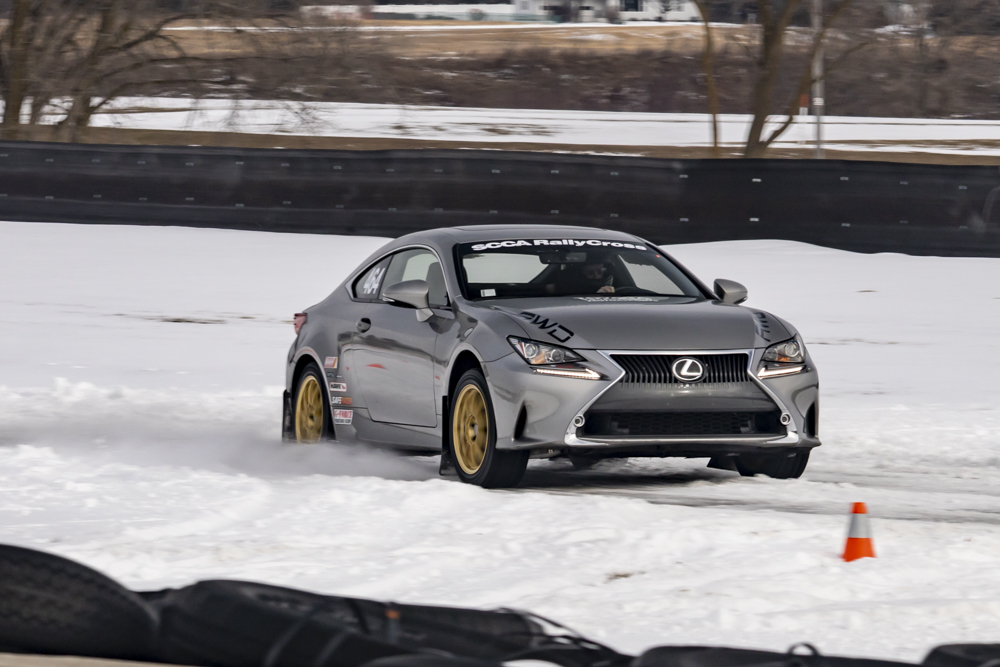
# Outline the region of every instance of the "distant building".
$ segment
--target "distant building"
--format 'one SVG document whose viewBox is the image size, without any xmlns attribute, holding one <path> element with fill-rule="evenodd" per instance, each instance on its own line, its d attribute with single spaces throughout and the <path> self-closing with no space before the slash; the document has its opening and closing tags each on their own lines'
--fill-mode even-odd
<svg viewBox="0 0 1000 667">
<path fill-rule="evenodd" d="M 516 8 L 515 14 L 530 19 L 546 18 L 558 20 L 587 22 L 607 19 L 609 14 L 617 14 L 621 21 L 700 21 L 700 15 L 692 0 L 512 0 Z"/>
<path fill-rule="evenodd" d="M 910 27 L 923 26 L 927 24 L 930 7 L 930 0 L 882 0 L 883 9 L 889 24 Z"/>
<path fill-rule="evenodd" d="M 623 21 L 700 21 L 700 14 L 692 0 L 512 0 L 503 4 L 476 3 L 462 4 L 381 4 L 377 2 L 367 9 L 375 16 L 393 15 L 400 18 L 505 21 L 545 21 L 578 22 L 605 21 L 613 17 Z M 302 14 L 316 16 L 360 15 L 361 7 L 354 5 L 316 5 L 301 7 Z"/>
</svg>

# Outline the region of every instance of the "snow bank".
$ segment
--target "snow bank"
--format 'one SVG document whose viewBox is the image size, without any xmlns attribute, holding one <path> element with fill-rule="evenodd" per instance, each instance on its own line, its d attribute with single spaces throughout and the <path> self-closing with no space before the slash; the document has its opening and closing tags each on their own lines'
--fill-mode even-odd
<svg viewBox="0 0 1000 667">
<path fill-rule="evenodd" d="M 196 101 L 176 98 L 122 98 L 94 117 L 93 124 L 100 127 L 206 131 L 230 130 L 248 133 L 490 142 L 519 142 L 592 146 L 711 146 L 710 116 L 703 114 L 683 114 L 474 108 L 334 103 L 299 103 L 213 99 Z M 1000 148 L 988 146 L 1000 142 L 1000 121 L 830 117 L 824 120 L 824 137 L 830 149 L 1000 155 Z M 721 144 L 736 147 L 744 143 L 752 117 L 745 115 L 721 115 L 720 120 Z M 812 117 L 798 117 L 775 146 L 810 146 L 815 133 Z"/>
<path fill-rule="evenodd" d="M 0 223 L 0 539 L 81 559 L 142 590 L 211 577 L 247 578 L 329 592 L 445 604 L 525 607 L 565 622 L 626 651 L 661 643 L 725 643 L 783 650 L 794 641 L 811 641 L 825 652 L 917 660 L 935 642 L 996 639 L 1000 610 L 1000 431 L 995 343 L 1000 317 L 999 260 L 852 254 L 789 242 L 763 241 L 674 246 L 670 251 L 706 280 L 725 276 L 748 284 L 752 304 L 774 311 L 799 327 L 820 367 L 823 387 L 822 446 L 802 480 L 744 479 L 704 468 L 704 461 L 634 461 L 576 474 L 559 462 L 533 464 L 523 490 L 486 491 L 436 477 L 436 461 L 351 448 L 282 446 L 278 438 L 284 356 L 292 337 L 290 314 L 323 298 L 382 239 L 171 228 Z M 879 559 L 846 564 L 839 561 L 849 501 L 870 502 Z"/>
</svg>

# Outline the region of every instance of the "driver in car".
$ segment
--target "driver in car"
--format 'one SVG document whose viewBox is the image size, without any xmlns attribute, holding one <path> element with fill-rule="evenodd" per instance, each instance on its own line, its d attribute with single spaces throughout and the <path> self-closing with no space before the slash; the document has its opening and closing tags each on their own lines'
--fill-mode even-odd
<svg viewBox="0 0 1000 667">
<path fill-rule="evenodd" d="M 593 290 L 597 293 L 614 293 L 615 289 L 613 285 L 613 281 L 614 277 L 606 263 L 600 262 L 585 264 L 583 270 L 583 277 L 586 283 L 587 291 Z"/>
</svg>

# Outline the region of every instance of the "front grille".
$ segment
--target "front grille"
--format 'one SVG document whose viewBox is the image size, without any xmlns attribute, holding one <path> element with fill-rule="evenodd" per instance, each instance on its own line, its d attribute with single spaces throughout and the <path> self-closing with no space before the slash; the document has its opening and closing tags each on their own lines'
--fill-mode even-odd
<svg viewBox="0 0 1000 667">
<path fill-rule="evenodd" d="M 705 355 L 612 355 L 612 360 L 625 370 L 625 375 L 621 380 L 621 384 L 685 384 L 676 379 L 671 372 L 670 367 L 677 358 L 692 357 L 702 362 L 706 369 L 705 378 L 698 383 L 718 384 L 723 383 L 739 383 L 750 382 L 747 372 L 748 362 L 747 353 L 737 354 Z"/>
<path fill-rule="evenodd" d="M 783 435 L 787 432 L 780 422 L 780 410 L 765 412 L 599 412 L 587 414 L 584 426 L 577 432 L 583 437 L 604 436 L 661 437 L 700 436 Z"/>
</svg>

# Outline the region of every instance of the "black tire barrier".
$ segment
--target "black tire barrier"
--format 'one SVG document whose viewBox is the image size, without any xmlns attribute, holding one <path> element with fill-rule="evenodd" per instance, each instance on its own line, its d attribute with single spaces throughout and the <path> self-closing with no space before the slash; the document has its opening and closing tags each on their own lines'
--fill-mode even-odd
<svg viewBox="0 0 1000 667">
<path fill-rule="evenodd" d="M 153 603 L 160 611 L 161 620 L 158 658 L 167 663 L 224 667 L 358 667 L 379 658 L 410 654 L 409 650 L 367 637 L 366 614 L 351 604 L 333 605 L 323 596 L 265 585 L 230 581 L 205 581 L 163 595 Z"/>
<path fill-rule="evenodd" d="M 778 653 L 764 651 L 710 647 L 686 646 L 663 646 L 649 649 L 636 658 L 631 667 L 740 667 L 754 665 L 764 665 L 776 662 L 786 656 Z"/>
<path fill-rule="evenodd" d="M 298 590 L 241 581 L 203 581 L 181 589 L 133 593 L 98 572 L 64 558 L 29 549 L 0 545 L 0 651 L 74 655 L 211 667 L 361 667 L 380 660 L 382 665 L 488 667 L 509 659 L 545 659 L 564 667 L 626 667 L 632 658 L 571 633 L 553 634 L 546 628 L 566 629 L 551 621 L 526 613 L 387 603 L 361 599 L 319 595 Z"/>
<path fill-rule="evenodd" d="M 95 570 L 58 556 L 20 547 L 0 545 L 0 652 L 58 654 L 212 667 L 496 667 L 514 660 L 536 660 L 567 667 L 900 667 L 910 663 L 824 656 L 809 645 L 799 645 L 785 653 L 712 647 L 670 646 L 651 648 L 635 659 L 573 633 L 553 621 L 527 613 L 397 604 L 316 594 L 257 583 L 220 580 L 199 582 L 185 588 L 135 594 Z M 926 667 L 995 667 L 1000 664 L 1000 644 L 944 645 L 931 651 L 922 664 Z"/>
<path fill-rule="evenodd" d="M 806 648 L 811 652 L 807 654 L 791 649 L 785 653 L 740 649 L 698 646 L 679 646 L 657 647 L 648 650 L 634 660 L 632 667 L 901 667 L 910 663 L 856 658 L 847 658 L 822 655 L 812 647 L 807 645 L 799 645 Z"/>
<path fill-rule="evenodd" d="M 431 655 L 413 655 L 409 656 L 399 656 L 379 659 L 365 665 L 365 667 L 503 667 L 500 663 L 483 661 L 474 659 Z"/>
<path fill-rule="evenodd" d="M 1000 664 L 1000 644 L 958 644 L 939 646 L 931 651 L 925 658 L 922 664 L 927 667 L 984 667 L 988 664 L 993 667 Z"/>
<path fill-rule="evenodd" d="M 218 580 L 202 582 L 160 595 L 152 604 L 160 610 L 160 658 L 176 664 L 215 665 L 221 667 L 278 667 L 360 665 L 379 658 L 430 650 L 477 659 L 496 659 L 531 647 L 539 633 L 537 627 L 521 614 L 438 607 L 388 604 L 368 600 L 319 595 L 291 589 L 247 582 Z"/>
<path fill-rule="evenodd" d="M 153 661 L 157 622 L 156 614 L 140 597 L 98 572 L 67 559 L 30 549 L 0 545 L 0 651 L 71 655 Z"/>
<path fill-rule="evenodd" d="M 474 224 L 547 224 L 596 226 L 635 233 L 659 244 L 751 239 L 787 239 L 855 251 L 967 256 L 1000 256 L 1000 171 L 994 167 L 956 166 L 813 160 L 682 160 L 473 150 L 344 151 L 85 145 L 0 141 L 0 220 L 163 225 L 394 237 L 429 228 Z"/>
</svg>

